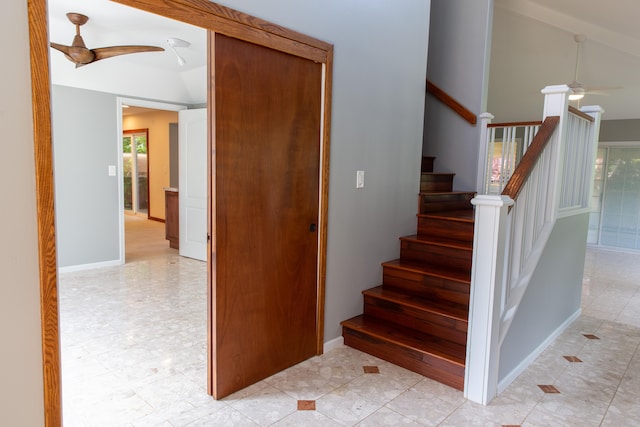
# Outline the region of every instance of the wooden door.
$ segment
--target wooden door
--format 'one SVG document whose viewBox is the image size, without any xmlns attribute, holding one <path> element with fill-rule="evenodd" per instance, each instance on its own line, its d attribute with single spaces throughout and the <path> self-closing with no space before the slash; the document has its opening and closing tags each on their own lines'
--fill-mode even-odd
<svg viewBox="0 0 640 427">
<path fill-rule="evenodd" d="M 212 307 L 211 314 L 212 392 L 215 398 L 223 397 L 310 357 L 316 354 L 318 295 L 318 236 L 321 112 L 322 64 L 275 50 L 214 33 L 213 51 L 215 96 L 213 110 L 214 133 L 212 140 Z"/>
</svg>

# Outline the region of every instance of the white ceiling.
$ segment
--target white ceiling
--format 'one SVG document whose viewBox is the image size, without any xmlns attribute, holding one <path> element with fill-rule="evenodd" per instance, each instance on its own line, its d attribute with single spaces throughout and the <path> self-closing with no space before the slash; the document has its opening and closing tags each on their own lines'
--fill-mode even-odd
<svg viewBox="0 0 640 427">
<path fill-rule="evenodd" d="M 622 86 L 623 89 L 609 91 L 609 96 L 588 95 L 581 101 L 581 105 L 600 105 L 605 109 L 604 119 L 617 119 L 640 118 L 640 11 L 640 2 L 636 0 L 509 0 L 495 0 L 493 38 L 489 87 L 489 97 L 487 110 L 496 116 L 496 121 L 539 120 L 542 110 L 542 96 L 538 93 L 544 86 L 558 84 L 569 84 L 574 78 L 576 51 L 575 34 L 584 34 L 588 40 L 583 42 L 578 79 L 585 87 Z"/>
<path fill-rule="evenodd" d="M 572 82 L 574 73 L 576 45 L 573 39 L 574 34 L 585 34 L 587 39 L 583 46 L 579 68 L 579 81 L 585 86 L 624 86 L 621 90 L 610 91 L 610 96 L 586 95 L 581 105 L 601 105 L 605 110 L 605 119 L 640 118 L 640 0 L 495 0 L 494 26 L 488 103 L 487 110 L 496 116 L 496 121 L 531 120 L 540 118 L 543 97 L 538 92 L 545 86 Z M 206 102 L 206 34 L 204 30 L 104 0 L 49 0 L 50 40 L 63 44 L 71 44 L 75 29 L 65 16 L 66 12 L 80 12 L 91 18 L 80 30 L 88 48 L 132 44 L 146 44 L 164 47 L 167 51 L 125 55 L 104 60 L 77 69 L 59 52 L 51 50 L 52 78 L 54 83 L 167 101 L 197 104 Z M 181 68 L 166 42 L 167 37 L 177 37 L 191 42 L 190 48 L 179 48 L 180 54 L 188 63 Z"/>
<path fill-rule="evenodd" d="M 81 27 L 81 34 L 88 48 L 124 45 L 150 45 L 163 47 L 166 51 L 130 54 L 106 59 L 78 68 L 57 51 L 50 48 L 52 76 L 53 83 L 138 97 L 156 99 L 162 101 L 195 104 L 206 103 L 206 30 L 105 0 L 48 0 L 50 41 L 70 46 L 76 29 L 66 16 L 67 11 L 86 14 L 90 20 Z M 169 47 L 166 40 L 172 36 L 192 43 L 189 47 L 176 49 L 187 62 L 183 67 L 179 65 L 175 54 Z"/>
</svg>

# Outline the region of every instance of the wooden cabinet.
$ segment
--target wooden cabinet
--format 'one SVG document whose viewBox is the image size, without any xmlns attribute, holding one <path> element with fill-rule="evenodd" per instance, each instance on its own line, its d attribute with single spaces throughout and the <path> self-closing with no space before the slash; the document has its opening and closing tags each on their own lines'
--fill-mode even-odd
<svg viewBox="0 0 640 427">
<path fill-rule="evenodd" d="M 169 188 L 165 188 L 165 214 L 166 218 L 165 225 L 165 237 L 169 242 L 170 248 L 179 249 L 179 194 L 177 189 Z"/>
</svg>

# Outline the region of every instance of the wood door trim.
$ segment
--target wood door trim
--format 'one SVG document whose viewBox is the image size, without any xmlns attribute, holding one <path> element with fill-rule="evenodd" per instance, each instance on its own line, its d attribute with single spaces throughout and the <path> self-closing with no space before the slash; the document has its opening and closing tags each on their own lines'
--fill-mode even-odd
<svg viewBox="0 0 640 427">
<path fill-rule="evenodd" d="M 57 275 L 57 258 L 55 240 L 55 214 L 54 209 L 50 71 L 49 62 L 42 59 L 49 57 L 47 2 L 43 0 L 27 0 L 30 41 L 30 57 L 32 88 L 32 104 L 34 128 L 34 156 L 36 167 L 36 182 L 38 246 L 42 338 L 44 413 L 45 426 L 62 426 L 62 421 L 59 322 Z M 111 0 L 119 3 L 211 30 L 215 30 L 230 36 L 323 63 L 325 69 L 322 143 L 319 238 L 318 283 L 318 315 L 317 354 L 323 354 L 324 321 L 329 180 L 329 167 L 333 56 L 333 46 L 325 42 L 205 0 Z M 211 107 L 211 87 L 209 82 L 209 104 Z M 213 237 L 210 223 L 208 232 Z M 208 306 L 211 302 L 210 288 Z M 210 262 L 207 271 L 210 277 Z M 211 243 L 210 239 L 208 243 L 210 253 Z"/>
<path fill-rule="evenodd" d="M 325 63 L 327 59 L 327 52 L 332 49 L 332 45 L 309 36 L 212 2 L 205 0 L 167 0 L 160 2 L 156 0 L 110 0 L 115 2 L 157 14 L 166 16 L 222 34 L 318 62 Z M 194 16 L 193 11 L 197 11 L 200 13 Z"/>
<path fill-rule="evenodd" d="M 51 88 L 48 61 L 49 50 L 46 0 L 28 0 L 31 75 L 36 193 L 38 249 L 41 316 L 41 334 L 43 373 L 44 415 L 45 426 L 57 427 L 62 424 L 60 353 L 57 284 L 57 257 L 56 252 L 54 198 L 51 108 L 50 95 Z"/>
</svg>

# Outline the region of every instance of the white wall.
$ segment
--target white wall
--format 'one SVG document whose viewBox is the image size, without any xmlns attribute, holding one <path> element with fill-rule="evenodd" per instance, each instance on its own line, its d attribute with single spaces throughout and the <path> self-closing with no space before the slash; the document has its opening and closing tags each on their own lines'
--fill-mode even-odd
<svg viewBox="0 0 640 427">
<path fill-rule="evenodd" d="M 503 380 L 515 370 L 540 346 L 580 310 L 589 213 L 558 219 L 544 251 L 501 348 L 500 355 L 499 381 Z"/>
<path fill-rule="evenodd" d="M 59 268 L 119 261 L 119 219 L 118 176 L 108 176 L 108 165 L 118 165 L 118 151 L 116 143 L 119 139 L 117 131 L 117 112 L 116 95 L 55 85 L 52 88 L 52 109 L 56 202 L 56 227 Z"/>
<path fill-rule="evenodd" d="M 640 141 L 640 119 L 627 119 L 625 120 L 604 120 L 601 122 L 600 133 L 600 141 L 620 142 L 621 141 Z"/>
<path fill-rule="evenodd" d="M 2 204 L 0 212 L 0 335 L 2 342 L 0 349 L 0 424 L 10 426 L 44 426 L 44 413 L 40 319 L 38 257 L 37 248 L 33 133 L 31 109 L 27 2 L 12 1 L 3 4 L 3 12 L 0 16 L 0 34 L 4 40 L 11 41 L 4 46 L 4 55 L 8 60 L 3 61 L 0 82 L 0 91 L 3 101 L 0 110 L 0 130 L 3 136 L 2 149 L 3 165 L 0 169 L 0 197 Z"/>
<path fill-rule="evenodd" d="M 301 2 L 297 0 L 224 0 L 223 4 L 334 44 L 335 50 L 331 147 L 325 327 L 325 341 L 341 335 L 339 322 L 362 312 L 363 306 L 361 290 L 379 285 L 382 279 L 380 262 L 399 257 L 399 236 L 415 233 L 424 106 L 427 44 L 430 2 L 426 0 L 368 0 Z M 355 186 L 356 170 L 365 170 L 365 188 L 357 190 Z"/>
<path fill-rule="evenodd" d="M 493 0 L 434 0 L 432 4 L 427 78 L 475 114 L 479 115 L 486 110 L 493 4 Z M 456 173 L 454 180 L 454 189 L 459 190 L 472 191 L 476 189 L 476 180 L 478 156 L 479 126 L 471 126 L 450 109 L 429 95 L 427 99 L 424 132 L 424 155 L 436 156 L 435 171 Z"/>
</svg>

